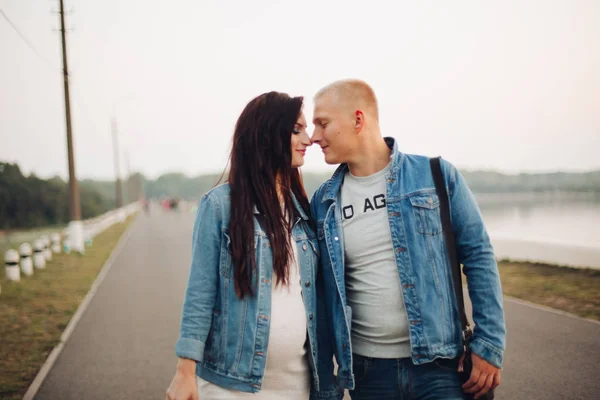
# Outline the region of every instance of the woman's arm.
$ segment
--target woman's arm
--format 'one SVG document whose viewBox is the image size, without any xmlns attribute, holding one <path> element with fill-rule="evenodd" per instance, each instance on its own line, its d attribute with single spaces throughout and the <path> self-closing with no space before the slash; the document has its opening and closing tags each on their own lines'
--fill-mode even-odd
<svg viewBox="0 0 600 400">
<path fill-rule="evenodd" d="M 193 232 L 192 259 L 187 289 L 182 314 L 180 336 L 176 345 L 176 353 L 178 357 L 199 361 L 203 361 L 205 343 L 211 326 L 213 310 L 215 304 L 218 282 L 222 228 L 222 214 L 217 201 L 209 193 L 201 199 Z"/>
</svg>

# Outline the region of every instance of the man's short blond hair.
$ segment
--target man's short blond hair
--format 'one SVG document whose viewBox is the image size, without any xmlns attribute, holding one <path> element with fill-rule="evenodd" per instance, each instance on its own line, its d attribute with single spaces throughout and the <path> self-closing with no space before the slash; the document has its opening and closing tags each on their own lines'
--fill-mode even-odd
<svg viewBox="0 0 600 400">
<path fill-rule="evenodd" d="M 338 101 L 345 105 L 359 109 L 365 109 L 369 111 L 378 119 L 378 102 L 374 90 L 364 81 L 356 79 L 349 79 L 345 80 L 339 80 L 328 85 L 318 91 L 314 98 L 315 102 L 321 97 L 325 95 L 334 95 Z"/>
</svg>

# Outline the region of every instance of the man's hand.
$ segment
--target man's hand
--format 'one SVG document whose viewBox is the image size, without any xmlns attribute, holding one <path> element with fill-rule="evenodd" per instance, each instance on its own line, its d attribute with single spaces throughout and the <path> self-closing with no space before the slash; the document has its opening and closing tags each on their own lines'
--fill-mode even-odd
<svg viewBox="0 0 600 400">
<path fill-rule="evenodd" d="M 474 394 L 474 398 L 476 399 L 488 392 L 490 389 L 494 389 L 501 384 L 501 376 L 500 369 L 489 363 L 482 358 L 473 353 L 471 353 L 473 367 L 470 378 L 462 387 L 465 393 Z M 463 365 L 463 361 L 465 356 L 464 353 L 459 362 L 459 371 L 462 371 Z"/>
</svg>

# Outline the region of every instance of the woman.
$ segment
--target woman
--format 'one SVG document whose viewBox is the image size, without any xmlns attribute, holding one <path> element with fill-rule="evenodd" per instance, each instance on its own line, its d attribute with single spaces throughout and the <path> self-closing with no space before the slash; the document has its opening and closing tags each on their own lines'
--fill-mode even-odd
<svg viewBox="0 0 600 400">
<path fill-rule="evenodd" d="M 167 392 L 168 400 L 208 399 L 277 399 L 340 398 L 340 392 L 334 387 L 332 374 L 317 374 L 316 362 L 318 346 L 316 317 L 317 299 L 314 285 L 318 268 L 318 247 L 314 230 L 309 218 L 309 205 L 298 168 L 303 165 L 306 148 L 311 145 L 302 111 L 303 99 L 271 91 L 254 99 L 244 109 L 235 126 L 228 182 L 211 190 L 201 200 L 194 229 L 191 271 L 183 309 L 180 336 L 175 348 L 179 359 L 175 376 Z"/>
</svg>

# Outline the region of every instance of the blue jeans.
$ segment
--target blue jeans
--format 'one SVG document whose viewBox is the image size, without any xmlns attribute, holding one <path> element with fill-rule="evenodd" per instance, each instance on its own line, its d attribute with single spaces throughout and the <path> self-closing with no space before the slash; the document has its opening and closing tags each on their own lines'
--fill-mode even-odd
<svg viewBox="0 0 600 400">
<path fill-rule="evenodd" d="M 437 359 L 432 362 L 421 365 L 414 365 L 410 358 L 394 359 L 382 359 L 366 357 L 353 354 L 353 366 L 356 382 L 355 389 L 349 392 L 352 400 L 463 400 L 463 393 L 457 370 L 458 366 L 458 359 Z"/>
</svg>

